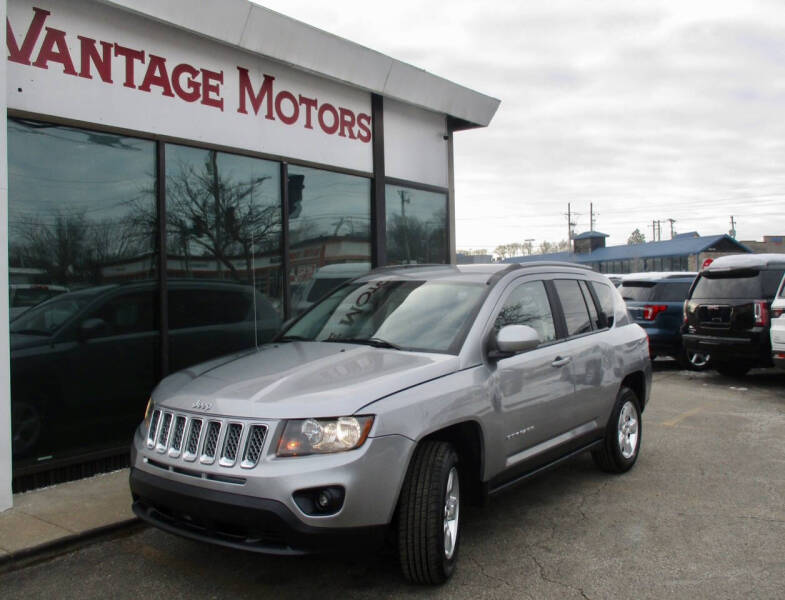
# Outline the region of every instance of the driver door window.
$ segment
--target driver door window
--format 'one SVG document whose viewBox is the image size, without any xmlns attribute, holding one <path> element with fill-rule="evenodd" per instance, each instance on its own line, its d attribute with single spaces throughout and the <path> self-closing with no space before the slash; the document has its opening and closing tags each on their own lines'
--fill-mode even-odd
<svg viewBox="0 0 785 600">
<path fill-rule="evenodd" d="M 552 342 L 556 337 L 553 316 L 545 287 L 543 281 L 530 281 L 520 285 L 511 292 L 498 315 L 494 325 L 495 332 L 499 331 L 505 325 L 526 325 L 532 327 L 539 335 L 541 343 Z"/>
</svg>

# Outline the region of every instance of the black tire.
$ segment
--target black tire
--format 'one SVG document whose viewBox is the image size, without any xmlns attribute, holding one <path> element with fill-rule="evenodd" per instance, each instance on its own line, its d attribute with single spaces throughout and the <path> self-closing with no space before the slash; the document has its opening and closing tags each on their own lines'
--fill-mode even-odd
<svg viewBox="0 0 785 600">
<path fill-rule="evenodd" d="M 692 351 L 682 348 L 681 353 L 676 358 L 682 369 L 688 370 L 699 371 L 706 370 L 711 367 L 710 360 L 710 355 L 705 353 Z"/>
<path fill-rule="evenodd" d="M 449 474 L 454 468 L 454 477 L 458 477 L 458 455 L 450 442 L 426 441 L 418 445 L 408 470 L 402 489 L 398 507 L 398 550 L 401 567 L 405 578 L 412 583 L 429 584 L 441 584 L 448 580 L 454 571 L 457 560 L 460 538 L 460 511 L 456 516 L 458 525 L 453 551 L 450 557 L 446 557 L 444 526 L 446 493 Z"/>
<path fill-rule="evenodd" d="M 635 463 L 638 457 L 642 438 L 642 425 L 640 409 L 640 402 L 634 391 L 629 388 L 622 387 L 617 395 L 617 399 L 606 427 L 605 438 L 601 447 L 591 453 L 596 465 L 604 471 L 611 473 L 622 473 L 628 471 Z M 637 424 L 637 432 L 632 450 L 632 454 L 625 456 L 626 450 L 624 450 L 620 442 L 620 419 L 623 408 L 627 411 L 632 410 Z"/>
<path fill-rule="evenodd" d="M 750 369 L 752 366 L 744 362 L 732 363 L 723 362 L 714 364 L 714 369 L 718 371 L 722 375 L 729 377 L 743 377 Z"/>
</svg>

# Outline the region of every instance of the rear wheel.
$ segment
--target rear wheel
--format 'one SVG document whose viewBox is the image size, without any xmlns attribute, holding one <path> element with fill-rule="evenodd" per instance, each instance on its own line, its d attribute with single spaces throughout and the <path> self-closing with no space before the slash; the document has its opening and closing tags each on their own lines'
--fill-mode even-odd
<svg viewBox="0 0 785 600">
<path fill-rule="evenodd" d="M 438 584 L 445 582 L 452 574 L 456 565 L 460 534 L 460 503 L 461 495 L 457 453 L 449 442 L 427 441 L 418 445 L 403 486 L 398 509 L 398 548 L 400 561 L 404 577 L 413 583 Z"/>
<path fill-rule="evenodd" d="M 697 371 L 706 370 L 710 365 L 710 355 L 704 352 L 694 351 L 683 348 L 677 359 L 682 368 Z"/>
<path fill-rule="evenodd" d="M 607 472 L 614 473 L 623 473 L 630 469 L 637 460 L 642 436 L 642 425 L 640 416 L 639 401 L 635 393 L 630 388 L 622 387 L 617 396 L 617 400 L 606 428 L 606 436 L 603 444 L 599 449 L 592 451 L 592 456 L 598 467 Z"/>
<path fill-rule="evenodd" d="M 740 362 L 737 363 L 725 362 L 715 363 L 714 368 L 722 375 L 730 377 L 742 377 L 749 371 L 751 367 L 748 363 Z"/>
</svg>

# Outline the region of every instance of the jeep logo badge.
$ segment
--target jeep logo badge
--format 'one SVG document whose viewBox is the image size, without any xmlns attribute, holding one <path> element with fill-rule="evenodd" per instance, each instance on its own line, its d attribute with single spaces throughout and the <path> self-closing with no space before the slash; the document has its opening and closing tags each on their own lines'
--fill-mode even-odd
<svg viewBox="0 0 785 600">
<path fill-rule="evenodd" d="M 196 400 L 198 401 L 193 402 L 192 407 L 194 409 L 201 410 L 206 412 L 211 410 L 213 406 L 211 403 L 203 402 L 200 400 Z"/>
</svg>

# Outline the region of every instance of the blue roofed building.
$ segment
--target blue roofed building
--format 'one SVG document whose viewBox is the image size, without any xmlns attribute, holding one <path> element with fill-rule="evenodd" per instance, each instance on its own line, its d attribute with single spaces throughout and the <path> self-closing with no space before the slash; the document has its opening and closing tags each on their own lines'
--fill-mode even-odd
<svg viewBox="0 0 785 600">
<path fill-rule="evenodd" d="M 548 254 L 522 256 L 505 259 L 506 263 L 560 260 L 584 264 L 599 272 L 608 273 L 624 273 L 654 271 L 698 271 L 706 259 L 729 254 L 750 253 L 750 249 L 726 234 L 707 236 L 700 236 L 696 231 L 674 236 L 671 240 L 605 247 L 605 240 L 609 235 L 595 231 L 589 231 L 574 237 L 574 250 Z"/>
</svg>

